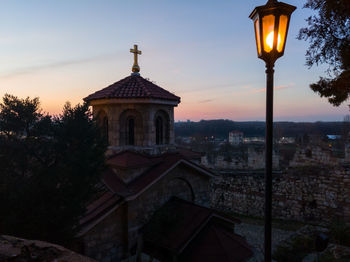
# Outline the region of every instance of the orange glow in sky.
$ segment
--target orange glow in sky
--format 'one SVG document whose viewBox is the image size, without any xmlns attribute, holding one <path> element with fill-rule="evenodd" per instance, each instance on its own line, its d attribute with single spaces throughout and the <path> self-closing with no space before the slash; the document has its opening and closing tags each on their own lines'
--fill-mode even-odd
<svg viewBox="0 0 350 262">
<path fill-rule="evenodd" d="M 181 102 L 175 111 L 175 120 L 230 119 L 239 121 L 246 120 L 265 120 L 265 64 L 257 58 L 255 43 L 254 27 L 248 16 L 255 6 L 263 4 L 260 0 L 249 1 L 203 0 L 200 5 L 195 0 L 163 1 L 152 0 L 146 1 L 136 0 L 137 8 L 134 1 L 67 1 L 27 1 L 13 0 L 3 2 L 0 12 L 2 32 L 0 36 L 0 97 L 7 93 L 22 97 L 40 97 L 43 110 L 51 114 L 59 114 L 65 102 L 69 101 L 73 104 L 81 103 L 83 98 L 129 75 L 134 57 L 128 51 L 136 43 L 143 54 L 138 58 L 142 76 L 151 80 L 163 88 L 181 97 Z M 306 26 L 304 19 L 310 14 L 308 10 L 302 9 L 303 1 L 291 0 L 287 2 L 298 7 L 292 17 L 284 56 L 277 61 L 275 69 L 275 103 L 274 114 L 276 120 L 305 121 L 341 121 L 348 112 L 346 103 L 338 107 L 331 106 L 327 101 L 311 91 L 309 85 L 324 75 L 325 67 L 317 67 L 309 69 L 304 65 L 307 43 L 295 39 L 300 28 Z"/>
</svg>

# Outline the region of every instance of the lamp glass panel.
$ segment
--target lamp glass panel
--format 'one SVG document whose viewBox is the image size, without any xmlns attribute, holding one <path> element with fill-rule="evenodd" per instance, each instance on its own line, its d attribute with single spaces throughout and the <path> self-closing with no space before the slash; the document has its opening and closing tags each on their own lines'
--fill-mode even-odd
<svg viewBox="0 0 350 262">
<path fill-rule="evenodd" d="M 286 40 L 286 34 L 287 30 L 288 18 L 286 15 L 281 15 L 279 21 L 279 31 L 278 36 L 277 51 L 279 52 L 283 52 L 284 44 Z"/>
<path fill-rule="evenodd" d="M 269 53 L 273 48 L 274 36 L 274 32 L 275 16 L 273 15 L 267 15 L 262 18 L 263 30 L 263 48 L 265 52 Z"/>
<path fill-rule="evenodd" d="M 260 57 L 261 53 L 261 49 L 260 34 L 259 19 L 256 19 L 254 23 L 255 29 L 255 33 L 257 48 L 258 54 Z"/>
</svg>

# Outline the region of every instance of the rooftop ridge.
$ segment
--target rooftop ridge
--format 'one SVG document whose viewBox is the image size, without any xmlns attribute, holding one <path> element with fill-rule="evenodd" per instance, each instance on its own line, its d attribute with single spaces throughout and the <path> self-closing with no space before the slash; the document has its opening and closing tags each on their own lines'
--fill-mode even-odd
<svg viewBox="0 0 350 262">
<path fill-rule="evenodd" d="M 100 90 L 95 92 L 84 98 L 84 101 L 88 102 L 92 100 L 106 99 L 119 98 L 150 98 L 168 100 L 180 102 L 180 97 L 179 97 L 157 85 L 139 75 L 132 75 L 124 78 L 119 81 L 112 84 Z"/>
</svg>

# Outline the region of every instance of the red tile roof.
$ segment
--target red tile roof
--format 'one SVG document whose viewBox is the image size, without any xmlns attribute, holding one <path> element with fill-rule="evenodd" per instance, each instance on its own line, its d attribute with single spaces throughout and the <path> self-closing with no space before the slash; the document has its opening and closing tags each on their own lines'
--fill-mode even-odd
<svg viewBox="0 0 350 262">
<path fill-rule="evenodd" d="M 181 147 L 179 147 L 178 150 L 179 153 L 183 155 L 188 159 L 195 160 L 200 160 L 202 155 L 202 153 L 194 151 L 193 150 Z"/>
<path fill-rule="evenodd" d="M 148 167 L 148 169 L 134 180 L 129 183 L 125 183 L 115 174 L 111 168 L 107 169 L 105 173 L 102 176 L 103 190 L 96 199 L 87 207 L 87 211 L 84 216 L 80 221 L 80 225 L 83 229 L 82 232 L 92 224 L 122 202 L 127 198 L 136 196 L 144 190 L 182 159 L 185 163 L 189 163 L 186 157 L 180 153 L 169 153 L 158 156 L 145 155 L 138 152 L 128 151 L 124 151 L 111 157 L 107 162 L 109 165 L 126 168 L 144 167 Z M 198 167 L 204 174 L 213 175 L 210 171 L 191 162 L 191 166 Z"/>
<path fill-rule="evenodd" d="M 169 100 L 180 102 L 180 97 L 177 96 L 160 87 L 140 76 L 136 75 L 131 75 L 109 86 L 90 95 L 83 100 L 88 101 L 100 99 L 111 98 L 149 98 Z"/>
<path fill-rule="evenodd" d="M 151 165 L 154 164 L 154 163 L 156 159 L 153 159 L 145 155 L 136 153 L 132 151 L 123 151 L 121 152 L 116 154 L 111 157 L 107 160 L 107 165 L 122 168 L 131 168 L 146 167 Z"/>
<path fill-rule="evenodd" d="M 194 236 L 198 231 L 202 227 L 215 215 L 221 217 L 218 212 L 217 212 L 212 209 L 197 205 L 191 202 L 174 197 L 173 197 L 155 213 L 147 225 L 143 228 L 144 239 L 149 242 L 157 243 L 157 245 L 167 250 L 171 250 L 178 253 L 182 251 L 188 240 Z M 231 223 L 240 223 L 240 220 L 232 218 Z M 223 219 L 227 219 L 227 217 L 222 217 Z M 166 225 L 163 228 L 162 225 Z"/>
<path fill-rule="evenodd" d="M 126 197 L 137 194 L 156 180 L 165 172 L 175 164 L 185 158 L 180 154 L 175 153 L 171 154 L 165 154 L 159 157 L 155 157 L 149 156 L 149 161 L 154 164 L 147 170 L 130 183 L 126 184 L 114 174 L 114 172 L 110 170 L 104 173 L 102 177 L 105 184 L 114 192 L 123 197 Z M 138 153 L 132 152 L 130 154 L 138 155 Z M 122 157 L 124 155 L 119 155 Z"/>
<path fill-rule="evenodd" d="M 233 227 L 235 223 L 240 223 L 240 221 L 230 217 L 224 216 L 211 209 L 196 205 L 190 202 L 176 198 L 172 198 L 155 213 L 149 222 L 144 226 L 143 230 L 144 248 L 147 253 L 161 260 L 167 260 L 169 255 L 174 254 L 181 255 L 179 261 L 206 261 L 210 262 L 223 261 L 236 262 L 251 257 L 253 254 L 250 247 L 243 238 L 233 233 Z"/>
<path fill-rule="evenodd" d="M 247 259 L 252 257 L 253 255 L 252 247 L 250 247 L 244 238 L 234 233 L 229 231 L 223 227 L 217 224 L 209 223 L 200 233 L 189 245 L 181 256 L 181 261 L 186 262 L 214 262 L 218 261 L 225 262 L 240 262 L 247 261 Z"/>
<path fill-rule="evenodd" d="M 89 205 L 87 206 L 85 215 L 80 219 L 80 226 L 83 227 L 90 223 L 92 221 L 106 213 L 111 209 L 117 204 L 122 202 L 122 199 L 116 194 L 114 194 L 110 192 L 106 192 L 105 194 L 100 197 L 100 198 Z"/>
</svg>

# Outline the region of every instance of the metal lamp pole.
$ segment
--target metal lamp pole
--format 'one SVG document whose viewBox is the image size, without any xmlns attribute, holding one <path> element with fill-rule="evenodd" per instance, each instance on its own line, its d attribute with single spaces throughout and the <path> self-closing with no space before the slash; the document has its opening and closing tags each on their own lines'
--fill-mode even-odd
<svg viewBox="0 0 350 262">
<path fill-rule="evenodd" d="M 265 142 L 265 232 L 264 236 L 265 258 L 265 262 L 270 262 L 272 257 L 271 255 L 272 247 L 271 243 L 272 237 L 272 182 L 273 128 L 273 92 L 274 64 L 276 60 L 284 54 L 285 45 L 286 41 L 291 14 L 297 8 L 294 6 L 274 0 L 270 0 L 263 6 L 257 6 L 249 16 L 254 21 L 254 26 L 258 57 L 266 62 L 266 119 Z"/>
<path fill-rule="evenodd" d="M 272 229 L 272 167 L 273 133 L 273 87 L 274 67 L 274 63 L 266 63 L 266 118 L 265 141 L 265 239 L 264 243 L 265 249 L 265 261 L 271 261 L 271 251 Z"/>
</svg>

